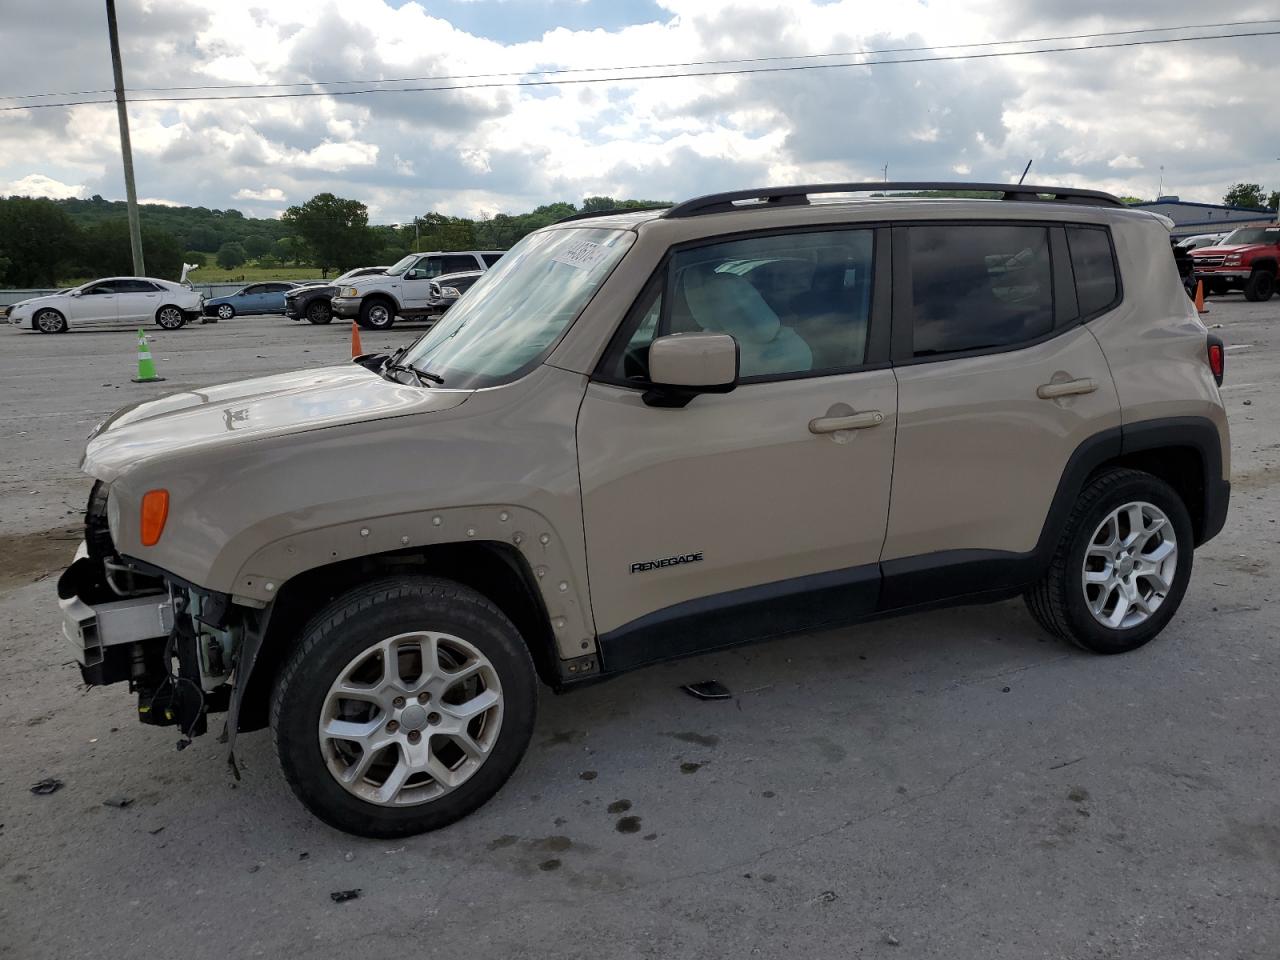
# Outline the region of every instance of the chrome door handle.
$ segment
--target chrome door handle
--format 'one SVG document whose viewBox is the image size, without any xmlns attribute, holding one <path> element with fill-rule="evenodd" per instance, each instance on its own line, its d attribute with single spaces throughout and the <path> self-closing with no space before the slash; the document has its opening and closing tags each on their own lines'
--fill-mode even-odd
<svg viewBox="0 0 1280 960">
<path fill-rule="evenodd" d="M 1097 382 L 1091 378 L 1082 378 L 1066 381 L 1049 383 L 1040 385 L 1036 391 L 1037 398 L 1046 399 L 1052 399 L 1069 396 L 1087 394 L 1096 391 L 1098 386 Z"/>
<path fill-rule="evenodd" d="M 864 429 L 876 426 L 882 423 L 885 417 L 879 410 L 838 417 L 826 417 L 816 418 L 810 421 L 808 427 L 810 432 L 814 434 L 824 434 L 847 430 Z"/>
</svg>

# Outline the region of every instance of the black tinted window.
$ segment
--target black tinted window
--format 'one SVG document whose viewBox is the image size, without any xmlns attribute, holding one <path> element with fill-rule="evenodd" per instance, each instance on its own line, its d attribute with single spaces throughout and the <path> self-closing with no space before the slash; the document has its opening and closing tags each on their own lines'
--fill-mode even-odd
<svg viewBox="0 0 1280 960">
<path fill-rule="evenodd" d="M 116 291 L 121 293 L 150 292 L 156 292 L 156 286 L 148 281 L 131 279 L 123 279 L 115 282 Z"/>
<path fill-rule="evenodd" d="M 443 257 L 443 273 L 449 273 L 473 270 L 477 269 L 478 265 L 476 259 L 473 255 L 454 255 Z"/>
<path fill-rule="evenodd" d="M 1081 316 L 1087 317 L 1106 309 L 1117 299 L 1118 285 L 1113 254 L 1107 231 L 1101 228 L 1071 226 L 1066 229 Z"/>
<path fill-rule="evenodd" d="M 483 254 L 482 259 L 487 266 L 492 266 L 501 259 L 502 254 L 498 253 L 491 254 Z"/>
<path fill-rule="evenodd" d="M 89 295 L 93 295 L 114 294 L 118 292 L 118 281 L 108 281 L 98 283 L 84 290 L 84 294 Z"/>
<path fill-rule="evenodd" d="M 909 228 L 914 313 L 913 349 L 916 356 L 1007 346 L 1041 337 L 1053 327 L 1052 272 L 1047 228 L 1036 226 L 951 224 L 943 226 L 917 226 Z"/>
</svg>

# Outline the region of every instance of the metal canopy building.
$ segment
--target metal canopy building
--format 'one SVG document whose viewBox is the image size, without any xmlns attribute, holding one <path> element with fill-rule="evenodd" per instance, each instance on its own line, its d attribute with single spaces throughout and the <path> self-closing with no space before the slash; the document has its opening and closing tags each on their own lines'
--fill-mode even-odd
<svg viewBox="0 0 1280 960">
<path fill-rule="evenodd" d="M 1244 226 L 1272 224 L 1277 221 L 1277 212 L 1266 208 L 1243 207 L 1185 201 L 1176 196 L 1161 196 L 1156 201 L 1133 204 L 1135 208 L 1145 209 L 1168 217 L 1174 221 L 1173 235 L 1179 237 L 1224 232 Z"/>
</svg>

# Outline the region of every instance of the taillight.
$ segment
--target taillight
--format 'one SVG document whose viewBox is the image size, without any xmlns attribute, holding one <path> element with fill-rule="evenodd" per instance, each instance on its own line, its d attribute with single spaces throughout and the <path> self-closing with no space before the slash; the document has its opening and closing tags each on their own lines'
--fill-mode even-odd
<svg viewBox="0 0 1280 960">
<path fill-rule="evenodd" d="M 1208 336 L 1207 355 L 1209 366 L 1217 384 L 1221 386 L 1224 380 L 1225 370 L 1225 352 L 1223 341 L 1215 336 Z"/>
<path fill-rule="evenodd" d="M 140 515 L 140 539 L 144 546 L 154 546 L 161 537 L 167 518 L 169 503 L 169 492 L 163 489 L 154 489 L 145 493 L 142 499 Z"/>
</svg>

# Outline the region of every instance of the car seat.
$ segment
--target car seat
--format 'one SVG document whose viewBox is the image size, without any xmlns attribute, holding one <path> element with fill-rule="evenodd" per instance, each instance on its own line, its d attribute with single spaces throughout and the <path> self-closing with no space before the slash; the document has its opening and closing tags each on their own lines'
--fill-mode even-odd
<svg viewBox="0 0 1280 960">
<path fill-rule="evenodd" d="M 715 264 L 701 264 L 684 269 L 680 276 L 681 292 L 693 320 L 702 330 L 733 335 L 739 346 L 741 377 L 810 371 L 814 358 L 808 344 L 793 330 L 783 325 L 777 314 L 746 279 L 732 274 L 715 272 Z"/>
</svg>

